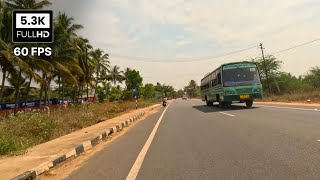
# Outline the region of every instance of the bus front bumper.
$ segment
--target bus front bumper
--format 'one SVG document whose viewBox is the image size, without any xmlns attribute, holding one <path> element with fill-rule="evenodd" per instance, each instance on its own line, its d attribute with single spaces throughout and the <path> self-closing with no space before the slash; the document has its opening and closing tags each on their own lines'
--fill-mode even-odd
<svg viewBox="0 0 320 180">
<path fill-rule="evenodd" d="M 249 98 L 243 99 L 240 98 L 240 95 L 225 95 L 223 101 L 227 102 L 236 101 L 242 101 L 249 100 L 260 99 L 262 98 L 262 94 L 258 93 L 252 93 L 254 94 L 249 94 Z"/>
</svg>

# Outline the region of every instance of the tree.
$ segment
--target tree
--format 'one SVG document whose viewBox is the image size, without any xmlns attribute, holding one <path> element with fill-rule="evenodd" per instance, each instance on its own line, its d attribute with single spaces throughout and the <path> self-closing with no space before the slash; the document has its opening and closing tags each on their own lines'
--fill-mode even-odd
<svg viewBox="0 0 320 180">
<path fill-rule="evenodd" d="M 5 44 L 6 43 L 7 43 L 7 47 L 10 47 L 11 42 L 9 42 L 9 37 L 11 37 L 11 14 L 13 9 L 40 9 L 45 7 L 51 4 L 49 1 L 45 0 L 38 2 L 34 0 L 9 0 L 5 1 L 5 7 L 3 6 L 1 1 L 1 27 L 7 27 L 5 28 L 1 28 L 1 38 Z M 31 60 L 30 57 L 26 57 L 19 60 L 25 61 L 29 66 L 28 68 L 26 64 L 25 63 L 24 67 L 21 66 L 21 62 L 16 68 L 11 68 L 9 72 L 10 73 L 15 73 L 12 71 L 16 70 L 18 73 L 17 72 L 18 78 L 19 76 L 18 81 L 20 81 L 22 72 L 23 73 L 27 73 L 30 78 L 30 82 L 33 76 L 39 82 L 40 78 L 36 73 L 32 72 L 33 66 L 35 65 L 40 66 L 38 64 L 42 63 L 41 60 L 37 59 L 37 63 L 34 63 L 34 59 Z M 3 66 L 2 70 L 4 71 L 4 76 L 8 70 L 7 68 Z M 16 93 L 17 95 L 16 100 L 18 100 L 19 91 L 19 87 Z M 8 57 L 9 55 L 10 54 L 5 55 Z M 18 87 L 19 85 L 21 83 L 18 83 Z M 15 111 L 16 113 L 16 109 L 15 107 Z"/>
<path fill-rule="evenodd" d="M 49 74 L 53 71 L 53 67 L 52 64 L 45 60 L 41 58 L 36 57 L 32 57 L 28 56 L 29 57 L 24 58 L 24 60 L 30 67 L 34 72 L 44 72 L 45 74 Z M 44 80 L 42 79 L 41 79 L 40 75 L 36 73 L 33 74 L 35 75 L 28 75 L 29 79 L 27 84 L 26 87 L 26 91 L 24 94 L 23 98 L 25 102 L 26 103 L 28 99 L 31 83 L 33 79 L 38 83 L 40 83 Z M 47 91 L 48 89 L 50 87 L 47 87 Z"/>
<path fill-rule="evenodd" d="M 164 84 L 160 84 L 158 81 L 155 87 L 155 91 L 161 94 L 162 98 L 164 96 L 170 97 L 174 97 L 175 93 L 175 91 L 173 87 L 169 85 Z"/>
<path fill-rule="evenodd" d="M 105 82 L 102 82 L 100 86 L 99 84 L 97 88 L 97 93 L 98 99 L 100 103 L 103 103 L 104 101 L 107 97 L 111 89 L 112 88 L 110 83 L 108 82 L 109 83 Z"/>
<path fill-rule="evenodd" d="M 3 18 L 2 20 L 3 10 L 4 10 L 3 7 L 3 1 L 1 0 L 0 3 L 0 28 L 1 26 L 0 30 L 2 27 L 2 22 Z"/>
<path fill-rule="evenodd" d="M 133 70 L 135 69 L 126 68 L 126 69 L 123 74 L 124 74 L 124 78 L 126 86 L 126 89 L 124 93 L 123 94 L 123 99 L 127 100 L 133 97 L 133 93 L 132 91 L 135 87 L 138 91 L 137 97 L 138 95 L 138 98 L 141 94 L 141 90 L 143 79 L 140 75 L 139 71 Z"/>
<path fill-rule="evenodd" d="M 142 91 L 143 97 L 146 99 L 150 99 L 155 97 L 155 88 L 153 84 L 145 84 Z"/>
<path fill-rule="evenodd" d="M 6 43 L 1 40 L 0 41 L 0 50 L 1 48 L 0 55 L 0 63 L 2 74 L 2 78 L 0 94 L 0 103 L 1 103 L 3 99 L 3 95 L 5 87 L 5 81 L 7 76 L 7 72 L 12 72 L 14 68 L 14 66 L 12 60 L 14 57 L 12 53 L 11 55 L 11 47 L 6 44 Z"/>
<path fill-rule="evenodd" d="M 304 78 L 304 82 L 306 82 L 311 85 L 311 86 L 315 88 L 320 89 L 320 67 L 316 66 L 316 67 L 311 68 L 308 72 L 306 76 Z"/>
<path fill-rule="evenodd" d="M 191 80 L 188 85 L 188 87 L 187 85 L 184 89 L 185 92 L 187 92 L 188 96 L 193 98 L 195 97 L 199 97 L 200 95 L 200 88 L 197 84 L 195 80 Z"/>
<path fill-rule="evenodd" d="M 177 97 L 182 97 L 184 94 L 184 90 L 181 89 L 177 91 L 177 94 L 176 92 Z"/>
<path fill-rule="evenodd" d="M 52 3 L 47 0 L 43 0 L 38 2 L 35 1 L 37 0 L 7 0 L 7 2 L 5 2 L 8 7 L 12 9 L 41 9 L 50 5 Z"/>
<path fill-rule="evenodd" d="M 83 28 L 81 25 L 73 23 L 74 19 L 71 17 L 69 17 L 64 13 L 59 12 L 59 13 L 54 22 L 55 24 L 54 29 L 55 27 L 54 34 L 55 40 L 53 44 L 52 43 L 53 49 L 52 55 L 49 61 L 54 67 L 55 71 L 53 76 L 58 76 L 59 90 L 60 95 L 60 82 L 62 85 L 62 91 L 61 95 L 62 97 L 62 101 L 64 101 L 64 90 L 66 83 L 72 84 L 74 85 L 78 85 L 78 81 L 75 76 L 81 76 L 84 74 L 79 64 L 78 55 L 79 51 L 78 42 L 79 44 L 79 39 L 76 33 L 79 29 Z M 42 96 L 43 83 L 40 90 L 40 100 Z"/>
<path fill-rule="evenodd" d="M 162 93 L 163 93 L 163 89 L 161 84 L 158 82 L 157 81 L 155 88 L 156 91 Z"/>
<path fill-rule="evenodd" d="M 264 64 L 264 60 L 260 57 L 254 58 L 252 61 L 256 62 L 259 69 L 259 73 L 260 75 L 261 81 L 264 87 L 268 87 L 270 88 L 269 91 L 271 92 L 275 92 L 277 91 L 280 92 L 280 90 L 276 80 L 276 78 L 281 72 L 282 61 L 278 60 L 277 58 L 272 55 L 266 55 L 265 58 L 265 64 Z M 268 74 L 269 82 L 271 84 L 267 84 L 266 74 L 267 74 Z M 276 87 L 276 90 L 275 89 L 271 89 L 271 87 Z M 263 66 L 265 65 L 266 67 L 266 68 Z M 265 70 L 266 69 L 267 73 L 265 71 Z"/>
<path fill-rule="evenodd" d="M 124 73 L 121 70 L 120 72 L 120 67 L 115 65 L 114 67 L 113 65 L 110 69 L 110 71 L 108 75 L 107 76 L 107 80 L 111 81 L 115 86 L 117 82 L 121 82 L 120 83 L 122 82 L 124 78 L 122 74 Z"/>
<path fill-rule="evenodd" d="M 13 44 L 8 44 L 1 40 L 0 41 L 0 52 L 1 62 L 0 64 L 4 75 L 7 70 L 10 74 L 12 76 L 10 77 L 15 76 L 19 79 L 17 81 L 17 85 L 15 88 L 15 105 L 14 112 L 16 115 L 17 111 L 18 103 L 19 100 L 20 90 L 22 75 L 33 77 L 38 80 L 40 79 L 33 71 L 27 63 L 18 57 L 17 57 L 12 54 Z M 1 94 L 1 100 L 2 102 L 2 97 L 4 90 L 4 79 L 2 83 Z"/>
<path fill-rule="evenodd" d="M 122 95 L 122 92 L 120 88 L 116 87 L 112 87 L 109 93 L 109 101 L 113 102 L 114 101 L 120 100 Z"/>
<path fill-rule="evenodd" d="M 13 57 L 12 50 L 11 31 L 12 21 L 11 10 L 4 5 L 2 0 L 1 2 L 0 0 L 0 65 L 2 73 L 2 79 L 0 93 L 0 102 L 1 104 L 3 100 L 3 96 L 5 89 L 5 82 L 8 75 L 8 73 L 12 72 L 14 70 Z"/>
<path fill-rule="evenodd" d="M 134 87 L 135 88 L 139 89 L 142 85 L 143 79 L 140 75 L 139 71 L 137 71 L 133 69 L 130 69 L 124 74 L 125 78 L 126 89 L 131 91 Z"/>
<path fill-rule="evenodd" d="M 298 78 L 294 76 L 289 73 L 282 72 L 278 74 L 274 79 L 277 83 L 273 83 L 271 87 L 272 93 L 278 93 L 280 92 L 281 94 L 297 92 L 301 91 L 310 90 L 310 85 Z M 276 86 L 278 87 L 273 87 Z"/>
<path fill-rule="evenodd" d="M 163 87 L 164 93 L 166 97 L 173 97 L 174 95 L 174 88 L 172 86 L 168 85 L 165 85 L 164 83 Z"/>
<path fill-rule="evenodd" d="M 84 74 L 79 74 L 77 80 L 78 78 L 78 88 L 79 88 L 78 92 L 78 96 L 81 95 L 81 100 L 82 98 L 83 90 L 83 86 L 86 84 L 87 99 L 89 95 L 89 83 L 92 87 L 93 86 L 92 83 L 91 83 L 94 78 L 93 76 L 95 65 L 93 61 L 93 59 L 88 57 L 88 50 L 92 49 L 92 47 L 87 39 L 79 37 L 80 38 L 76 38 L 77 50 L 78 59 L 78 63 L 80 67 Z"/>
<path fill-rule="evenodd" d="M 103 73 L 109 72 L 110 63 L 108 59 L 109 59 L 109 55 L 106 53 L 105 55 L 104 52 L 100 49 L 96 49 L 90 53 L 91 55 L 92 60 L 94 65 L 95 73 L 96 71 L 95 89 L 94 96 L 96 95 L 97 87 L 98 87 L 99 79 L 101 79 L 100 75 L 103 74 L 100 72 L 105 72 Z"/>
<path fill-rule="evenodd" d="M 270 77 L 276 76 L 277 74 L 281 72 L 281 67 L 283 62 L 279 60 L 272 55 L 266 55 L 265 58 L 267 73 Z M 260 76 L 262 80 L 266 80 L 266 76 L 263 59 L 260 57 L 258 57 L 252 60 L 255 62 L 256 62 L 259 69 Z"/>
<path fill-rule="evenodd" d="M 107 97 L 112 100 L 116 100 L 121 97 L 132 97 L 132 89 L 137 88 L 140 96 L 143 95 L 147 98 L 154 98 L 155 88 L 151 83 L 143 87 L 142 80 L 139 71 L 128 68 L 122 73 L 119 66 L 114 66 L 110 69 L 109 55 L 100 49 L 93 49 L 88 40 L 77 35 L 78 30 L 82 28 L 82 25 L 74 23 L 74 19 L 61 12 L 58 13 L 54 20 L 54 42 L 48 46 L 52 47 L 52 53 L 51 57 L 47 57 L 43 56 L 39 57 L 16 57 L 13 53 L 13 48 L 17 45 L 12 43 L 12 28 L 12 9 L 41 9 L 51 4 L 48 0 L 8 0 L 4 1 L 0 0 L 0 69 L 2 73 L 2 77 L 0 93 L 0 104 L 4 98 L 16 101 L 15 113 L 21 98 L 25 101 L 37 95 L 40 103 L 44 100 L 46 104 L 50 96 L 52 97 L 71 98 L 74 100 L 82 94 L 85 85 L 86 85 L 88 97 L 89 86 L 95 89 L 95 93 L 97 93 L 101 102 Z M 170 86 L 164 85 L 161 87 L 163 92 L 172 96 L 175 90 Z M 123 92 L 120 86 L 111 88 L 111 82 L 115 85 L 125 80 L 126 90 Z M 52 81 L 56 82 L 58 86 L 57 90 L 52 95 L 50 85 Z M 31 82 L 37 83 L 41 88 L 31 88 Z M 12 87 L 4 87 L 6 82 L 10 83 Z M 49 45 L 39 43 L 37 46 L 44 47 Z M 30 46 L 27 44 L 21 44 L 24 46 Z M 39 90 L 39 93 L 34 92 Z"/>
</svg>

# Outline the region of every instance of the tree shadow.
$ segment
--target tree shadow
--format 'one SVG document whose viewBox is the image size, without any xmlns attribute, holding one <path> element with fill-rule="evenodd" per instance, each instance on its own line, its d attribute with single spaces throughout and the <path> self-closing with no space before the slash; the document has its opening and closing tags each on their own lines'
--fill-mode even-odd
<svg viewBox="0 0 320 180">
<path fill-rule="evenodd" d="M 230 106 L 226 108 L 219 108 L 219 105 L 214 104 L 213 106 L 201 105 L 192 106 L 193 108 L 205 113 L 220 112 L 225 111 L 223 112 L 227 111 L 242 110 L 246 111 L 244 110 L 249 110 L 258 108 L 259 107 L 254 107 L 248 108 L 245 106 L 241 105 L 237 105 L 233 104 Z"/>
</svg>

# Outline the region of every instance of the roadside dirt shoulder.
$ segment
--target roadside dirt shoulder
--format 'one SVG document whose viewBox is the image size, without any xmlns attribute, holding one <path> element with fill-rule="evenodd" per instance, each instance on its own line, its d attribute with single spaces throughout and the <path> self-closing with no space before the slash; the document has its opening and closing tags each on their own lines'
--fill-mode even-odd
<svg viewBox="0 0 320 180">
<path fill-rule="evenodd" d="M 255 102 L 253 103 L 260 104 L 269 104 L 284 105 L 289 105 L 304 106 L 320 106 L 320 103 L 311 103 L 295 102 L 274 102 L 270 101 L 272 102 L 266 101 L 268 102 L 260 101 L 259 102 Z"/>
<path fill-rule="evenodd" d="M 29 149 L 25 154 L 17 156 L 9 157 L 5 157 L 0 159 L 0 179 L 9 179 L 14 177 L 20 174 L 33 169 L 44 163 L 50 162 L 53 159 L 69 152 L 69 151 L 85 141 L 89 141 L 93 138 L 98 136 L 104 131 L 108 130 L 113 127 L 140 113 L 145 112 L 146 116 L 150 111 L 152 111 L 161 105 L 158 104 L 145 108 L 134 110 L 130 112 L 115 118 L 107 120 L 89 127 L 83 129 L 72 133 L 42 144 L 40 144 Z"/>
</svg>

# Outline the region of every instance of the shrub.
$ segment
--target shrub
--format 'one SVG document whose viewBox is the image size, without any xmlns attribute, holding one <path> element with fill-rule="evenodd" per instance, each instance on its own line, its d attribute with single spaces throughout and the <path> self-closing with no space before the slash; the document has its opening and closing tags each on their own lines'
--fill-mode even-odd
<svg viewBox="0 0 320 180">
<path fill-rule="evenodd" d="M 21 112 L 17 114 L 17 116 L 12 115 L 0 116 L 0 155 L 5 155 L 16 154 L 22 152 L 28 148 L 38 144 L 43 143 L 61 136 L 98 123 L 102 119 L 107 119 L 115 117 L 127 112 L 132 109 L 135 109 L 135 101 L 127 101 L 125 102 L 101 103 L 96 103 L 89 106 L 87 104 L 77 105 L 70 108 L 62 109 L 54 109 L 50 111 L 50 116 L 48 116 L 47 112 L 40 111 L 28 112 Z M 155 103 L 155 100 L 142 101 L 138 101 L 139 107 L 145 107 Z"/>
</svg>

